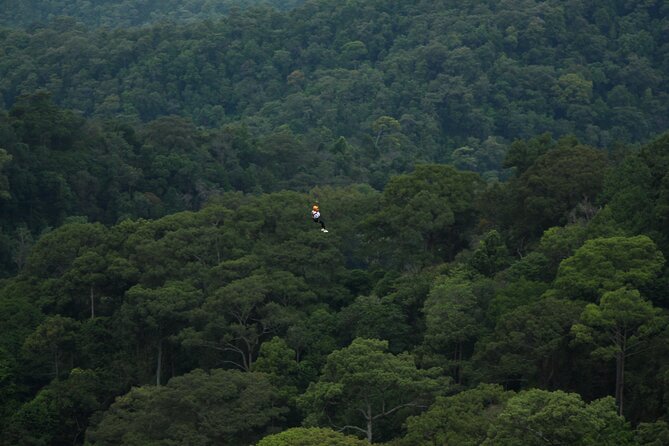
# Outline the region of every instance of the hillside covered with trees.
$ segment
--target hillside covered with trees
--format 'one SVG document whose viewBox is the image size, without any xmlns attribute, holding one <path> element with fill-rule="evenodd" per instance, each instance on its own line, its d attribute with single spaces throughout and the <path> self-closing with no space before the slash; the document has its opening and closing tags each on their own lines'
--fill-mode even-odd
<svg viewBox="0 0 669 446">
<path fill-rule="evenodd" d="M 310 1 L 285 13 L 269 7 L 241 11 L 219 19 L 193 22 L 163 22 L 132 28 L 87 27 L 73 19 L 62 18 L 23 29 L 6 28 L 0 32 L 0 94 L 6 108 L 11 108 L 22 94 L 44 89 L 52 93 L 55 104 L 96 117 L 119 117 L 147 122 L 172 113 L 192 119 L 198 125 L 213 127 L 244 121 L 254 133 L 265 134 L 284 125 L 308 139 L 310 147 L 334 142 L 341 136 L 360 149 L 370 146 L 382 153 L 380 170 L 402 171 L 410 160 L 447 161 L 482 172 L 500 170 L 499 145 L 549 131 L 558 136 L 573 134 L 585 143 L 599 147 L 643 141 L 668 128 L 669 104 L 667 6 L 662 0 L 635 2 L 530 1 L 526 2 L 436 1 L 387 2 L 373 1 Z M 103 8 L 116 2 L 85 2 Z M 21 2 L 39 5 L 55 2 Z"/>
<path fill-rule="evenodd" d="M 115 1 L 103 0 L 92 1 L 84 0 L 33 0 L 29 1 L 13 0 L 0 0 L 0 8 L 3 12 L 0 21 L 1 26 L 20 28 L 34 26 L 40 23 L 45 23 L 60 17 L 71 17 L 90 26 L 101 26 L 111 28 L 119 28 L 144 25 L 159 21 L 192 22 L 220 18 L 232 12 L 259 6 L 269 6 L 278 10 L 287 10 L 303 3 L 305 0 L 119 0 Z"/>
<path fill-rule="evenodd" d="M 172 445 L 309 446 L 562 445 L 660 446 L 669 443 L 669 11 L 663 1 L 329 1 L 71 1 L 0 2 L 0 305 L 0 445 Z M 308 212 L 318 202 L 330 233 L 321 233 Z"/>
</svg>

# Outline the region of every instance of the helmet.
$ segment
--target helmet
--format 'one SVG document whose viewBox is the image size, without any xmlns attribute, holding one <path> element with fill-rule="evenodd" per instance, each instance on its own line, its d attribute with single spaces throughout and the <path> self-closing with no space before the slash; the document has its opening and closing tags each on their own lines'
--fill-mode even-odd
<svg viewBox="0 0 669 446">
<path fill-rule="evenodd" d="M 315 211 L 317 211 L 319 208 L 319 206 L 317 205 L 315 205 L 311 208 Z"/>
</svg>

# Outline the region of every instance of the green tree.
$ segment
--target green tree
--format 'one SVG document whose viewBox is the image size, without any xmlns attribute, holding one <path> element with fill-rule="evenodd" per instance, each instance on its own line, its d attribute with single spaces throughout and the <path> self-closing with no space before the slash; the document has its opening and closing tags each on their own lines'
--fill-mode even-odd
<svg viewBox="0 0 669 446">
<path fill-rule="evenodd" d="M 605 359 L 615 358 L 616 368 L 616 375 L 615 398 L 618 405 L 619 414 L 623 415 L 624 403 L 626 362 L 639 351 L 649 338 L 660 332 L 667 324 L 666 318 L 661 315 L 661 310 L 653 307 L 651 303 L 642 298 L 637 290 L 625 288 L 621 288 L 617 290 L 608 292 L 603 295 L 598 305 L 588 304 L 581 316 L 581 322 L 573 326 L 572 331 L 577 341 L 591 343 L 596 346 L 591 355 Z"/>
<path fill-rule="evenodd" d="M 537 137 L 527 140 L 518 140 L 513 142 L 508 149 L 503 163 L 503 167 L 508 168 L 514 168 L 517 177 L 521 176 L 524 172 L 534 164 L 537 159 L 555 146 L 555 142 L 549 133 L 545 133 Z"/>
<path fill-rule="evenodd" d="M 23 272 L 25 266 L 34 242 L 33 236 L 26 226 L 21 226 L 17 228 L 13 248 L 12 259 L 16 266 L 19 273 Z"/>
<path fill-rule="evenodd" d="M 433 381 L 423 372 L 417 369 L 411 356 L 405 353 L 396 356 L 387 352 L 388 345 L 387 341 L 357 338 L 347 347 L 329 354 L 319 381 L 311 384 L 301 399 L 301 404 L 308 415 L 305 421 L 309 424 L 316 424 L 329 421 L 336 424 L 338 429 L 348 429 L 362 433 L 370 443 L 374 438 L 374 424 L 406 408 L 414 408 L 425 405 L 427 392 L 433 385 Z"/>
<path fill-rule="evenodd" d="M 261 438 L 271 424 L 278 420 L 284 408 L 275 406 L 276 391 L 263 374 L 215 369 L 208 373 L 198 369 L 185 375 L 171 379 L 165 386 L 158 387 L 150 386 L 133 388 L 129 393 L 118 398 L 102 416 L 99 422 L 89 428 L 86 433 L 87 444 L 95 445 L 154 445 L 171 443 L 208 445 L 223 444 L 250 444 Z"/>
<path fill-rule="evenodd" d="M 291 386 L 296 391 L 297 380 L 299 372 L 299 365 L 296 360 L 296 353 L 287 344 L 283 338 L 275 337 L 262 343 L 258 357 L 256 361 L 253 365 L 253 371 L 264 373 Z"/>
<path fill-rule="evenodd" d="M 425 413 L 407 419 L 407 434 L 397 443 L 401 446 L 430 446 L 440 444 L 452 444 L 462 446 L 473 446 L 482 444 L 486 437 L 488 429 L 513 393 L 506 391 L 499 385 L 485 384 L 480 384 L 476 388 L 463 391 L 453 396 L 445 397 L 438 397 L 436 401 Z"/>
<path fill-rule="evenodd" d="M 513 388 L 539 386 L 546 388 L 559 388 L 561 383 L 569 383 L 572 372 L 567 349 L 570 329 L 576 323 L 584 305 L 579 302 L 549 298 L 526 303 L 502 315 L 497 322 L 493 332 L 477 344 L 474 359 L 476 373 L 486 381 L 498 382 Z"/>
<path fill-rule="evenodd" d="M 18 384 L 20 377 L 20 372 L 15 359 L 6 349 L 0 347 L 0 426 L 4 432 L 8 423 L 6 420 L 17 410 L 20 404 L 20 387 Z M 1 434 L 0 436 L 0 443 L 3 442 Z"/>
<path fill-rule="evenodd" d="M 292 428 L 278 434 L 268 436 L 259 441 L 255 446 L 364 446 L 368 444 L 366 441 L 351 437 L 327 428 Z"/>
<path fill-rule="evenodd" d="M 160 288 L 152 289 L 137 285 L 128 290 L 122 313 L 127 321 L 133 324 L 133 328 L 140 344 L 149 343 L 155 350 L 155 384 L 160 387 L 162 381 L 163 358 L 165 342 L 174 341 L 179 333 L 187 324 L 191 311 L 198 307 L 202 299 L 201 292 L 188 283 L 178 282 L 171 282 Z"/>
<path fill-rule="evenodd" d="M 669 209 L 666 204 L 669 196 L 669 179 L 666 172 L 669 168 L 669 156 L 667 155 L 669 146 L 669 134 L 664 134 L 638 151 L 627 155 L 622 161 L 607 177 L 605 184 L 604 194 L 607 199 L 611 219 L 618 225 L 633 234 L 645 234 L 650 236 L 666 254 L 669 247 Z"/>
<path fill-rule="evenodd" d="M 401 127 L 400 123 L 395 119 L 389 116 L 382 116 L 377 118 L 372 125 L 372 129 L 374 133 L 374 146 L 376 150 L 382 153 L 386 153 L 396 148 L 398 141 L 394 134 L 400 131 Z"/>
<path fill-rule="evenodd" d="M 549 146 L 525 171 L 509 183 L 509 201 L 503 219 L 506 226 L 511 228 L 519 241 L 538 238 L 543 231 L 553 226 L 560 225 L 578 219 L 591 219 L 593 214 L 592 205 L 602 189 L 608 162 L 605 155 L 602 151 L 582 145 L 571 139 L 562 139 L 553 144 L 550 140 L 541 143 Z"/>
<path fill-rule="evenodd" d="M 655 279 L 661 270 L 665 260 L 663 256 L 651 239 L 646 236 L 640 235 L 632 237 L 619 237 L 599 238 L 586 241 L 573 255 L 561 262 L 554 285 L 556 289 L 573 298 L 578 298 L 594 301 L 606 291 L 612 291 L 626 285 L 641 289 Z"/>
<path fill-rule="evenodd" d="M 7 199 L 11 197 L 9 189 L 9 182 L 7 176 L 1 173 L 3 169 L 5 164 L 9 163 L 12 159 L 12 156 L 8 154 L 5 149 L 0 148 L 0 199 Z"/>
<path fill-rule="evenodd" d="M 370 234 L 370 253 L 378 258 L 399 263 L 406 268 L 410 268 L 443 259 L 451 259 L 465 244 L 465 234 L 474 223 L 476 212 L 474 205 L 474 198 L 482 186 L 481 180 L 472 172 L 459 172 L 447 165 L 419 165 L 413 173 L 393 177 L 384 189 L 381 201 L 381 210 L 365 221 Z"/>
<path fill-rule="evenodd" d="M 307 381 L 314 380 L 318 377 L 319 372 L 326 360 L 326 356 L 339 346 L 338 315 L 324 307 L 319 307 L 287 328 L 286 333 L 287 344 L 296 352 L 296 357 Z"/>
<path fill-rule="evenodd" d="M 487 322 L 493 325 L 497 323 L 503 315 L 508 313 L 519 307 L 527 305 L 532 305 L 541 300 L 541 296 L 549 289 L 549 284 L 542 282 L 528 280 L 524 277 L 517 278 L 513 277 L 505 280 L 502 286 L 496 287 L 495 294 L 487 308 L 486 315 Z M 524 259 L 531 256 L 527 255 Z"/>
<path fill-rule="evenodd" d="M 532 251 L 515 262 L 508 268 L 501 273 L 499 278 L 510 285 L 514 285 L 517 282 L 523 282 L 521 281 L 540 283 L 552 281 L 556 273 L 550 270 L 550 260 L 543 254 L 537 251 Z"/>
<path fill-rule="evenodd" d="M 3 328 L 3 334 L 0 338 L 0 349 L 5 350 L 15 357 L 19 355 L 25 340 L 43 320 L 44 316 L 32 299 L 33 293 L 37 293 L 31 284 L 15 279 L 0 288 L 0 323 Z"/>
<path fill-rule="evenodd" d="M 55 399 L 51 393 L 45 389 L 40 392 L 31 400 L 22 405 L 13 415 L 8 424 L 8 429 L 3 429 L 1 438 L 6 444 L 27 445 L 43 445 L 52 444 L 54 435 L 58 428 L 58 409 L 55 405 Z"/>
<path fill-rule="evenodd" d="M 616 414 L 614 402 L 611 398 L 585 403 L 578 394 L 559 391 L 552 392 L 536 389 L 522 392 L 509 399 L 488 430 L 487 438 L 481 445 L 524 446 L 566 444 L 577 446 L 593 445 L 633 445 L 631 429 L 624 419 Z"/>
<path fill-rule="evenodd" d="M 300 319 L 301 313 L 297 308 L 313 299 L 313 294 L 300 279 L 287 272 L 278 272 L 274 274 L 255 273 L 231 282 L 227 285 L 214 291 L 199 310 L 193 313 L 193 326 L 183 332 L 181 337 L 188 345 L 204 347 L 221 353 L 223 362 L 247 371 L 251 370 L 261 344 L 265 340 L 277 335 L 281 335 L 283 329 Z"/>
<path fill-rule="evenodd" d="M 83 293 L 88 294 L 90 305 L 90 318 L 93 319 L 96 315 L 96 301 L 101 290 L 108 280 L 107 261 L 103 256 L 94 251 L 87 251 L 73 261 L 71 269 L 66 274 L 64 278 L 66 282 L 70 283 L 74 293 L 80 292 L 83 287 Z"/>
<path fill-rule="evenodd" d="M 539 243 L 538 249 L 549 261 L 549 267 L 554 278 L 560 264 L 563 260 L 573 255 L 577 249 L 581 247 L 588 237 L 587 225 L 577 223 L 560 227 L 559 226 L 550 228 L 544 231 Z"/>
<path fill-rule="evenodd" d="M 585 79 L 577 73 L 567 73 L 560 77 L 555 88 L 555 92 L 560 102 L 566 105 L 576 103 L 589 103 L 591 99 L 592 95 L 593 82 Z"/>
<path fill-rule="evenodd" d="M 61 277 L 72 265 L 75 260 L 87 249 L 98 248 L 104 244 L 107 231 L 105 227 L 98 223 L 88 224 L 90 223 L 73 222 L 62 226 L 42 236 L 37 242 L 33 248 L 27 262 L 27 274 L 41 278 Z"/>
<path fill-rule="evenodd" d="M 405 340 L 411 345 L 419 345 L 423 339 L 425 328 L 425 319 L 423 311 L 424 305 L 435 280 L 442 272 L 442 267 L 424 269 L 415 273 L 406 273 L 401 275 L 390 270 L 384 278 L 378 281 L 375 286 L 374 293 L 382 296 L 400 306 L 408 324 L 412 329 L 406 336 Z"/>
<path fill-rule="evenodd" d="M 367 56 L 368 52 L 366 45 L 361 41 L 357 40 L 345 43 L 341 48 L 341 54 L 345 61 L 354 61 L 358 60 L 363 59 Z"/>
<path fill-rule="evenodd" d="M 669 426 L 666 421 L 659 420 L 653 423 L 639 423 L 635 432 L 635 437 L 636 441 L 639 446 L 661 446 L 669 441 Z"/>
<path fill-rule="evenodd" d="M 400 306 L 387 298 L 380 298 L 373 296 L 360 296 L 350 305 L 342 309 L 339 315 L 341 331 L 349 336 L 351 341 L 355 337 L 382 339 L 389 341 L 391 351 L 396 352 L 402 351 L 410 346 L 405 340 L 406 335 L 411 331 L 406 322 Z"/>
<path fill-rule="evenodd" d="M 446 356 L 446 361 L 457 383 L 462 383 L 462 378 L 464 361 L 469 359 L 475 342 L 483 332 L 482 316 L 480 296 L 476 295 L 473 284 L 468 280 L 458 277 L 436 280 L 425 303 L 423 311 L 425 315 L 426 330 L 424 340 L 424 349 Z"/>
<path fill-rule="evenodd" d="M 296 352 L 288 346 L 285 340 L 277 336 L 263 343 L 260 347 L 257 360 L 252 364 L 252 371 L 257 372 L 264 373 L 270 382 L 277 390 L 280 405 L 284 405 L 290 409 L 286 416 L 288 423 L 300 421 L 301 417 L 297 412 L 297 397 L 301 389 L 305 389 L 306 385 L 303 381 L 305 373 L 301 363 L 297 363 Z"/>
<path fill-rule="evenodd" d="M 500 234 L 495 230 L 491 230 L 485 234 L 478 244 L 469 263 L 477 271 L 487 277 L 491 277 L 496 273 L 504 269 L 510 262 L 510 258 L 507 247 L 505 245 Z"/>
<path fill-rule="evenodd" d="M 25 339 L 23 346 L 23 350 L 26 357 L 38 364 L 43 363 L 49 364 L 53 366 L 52 374 L 55 379 L 59 379 L 63 371 L 63 365 L 67 366 L 72 361 L 65 361 L 69 358 L 72 358 L 76 347 L 75 343 L 76 335 L 76 331 L 79 325 L 75 320 L 58 315 L 48 317 L 34 330 L 32 334 Z"/>
<path fill-rule="evenodd" d="M 103 401 L 110 396 L 100 381 L 99 377 L 94 371 L 74 368 L 65 379 L 54 381 L 39 391 L 31 400 L 26 402 L 16 411 L 11 419 L 6 434 L 7 444 L 23 445 L 50 444 L 82 444 L 85 430 L 88 425 L 89 419 L 94 412 L 103 409 Z"/>
</svg>

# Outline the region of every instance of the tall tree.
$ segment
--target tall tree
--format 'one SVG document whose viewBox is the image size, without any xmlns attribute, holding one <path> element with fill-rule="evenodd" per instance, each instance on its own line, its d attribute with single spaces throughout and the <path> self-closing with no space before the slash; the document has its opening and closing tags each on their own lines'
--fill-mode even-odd
<svg viewBox="0 0 669 446">
<path fill-rule="evenodd" d="M 586 241 L 572 256 L 562 261 L 554 284 L 557 289 L 572 298 L 594 301 L 606 291 L 612 291 L 626 285 L 637 288 L 641 288 L 651 283 L 658 275 L 665 261 L 664 257 L 650 238 L 646 236 L 640 235 L 632 237 L 620 237 L 598 238 Z"/>
<path fill-rule="evenodd" d="M 126 320 L 131 323 L 139 345 L 149 343 L 155 350 L 155 385 L 160 386 L 162 382 L 163 359 L 166 343 L 174 340 L 179 332 L 187 325 L 191 311 L 198 307 L 202 299 L 201 292 L 188 283 L 178 282 L 171 282 L 160 288 L 152 289 L 137 285 L 128 290 L 125 302 L 121 311 L 125 316 Z"/>
<path fill-rule="evenodd" d="M 10 198 L 9 184 L 7 176 L 1 173 L 5 164 L 6 164 L 12 160 L 12 156 L 4 149 L 0 148 L 0 199 L 6 199 Z"/>
<path fill-rule="evenodd" d="M 278 434 L 267 436 L 257 443 L 257 446 L 364 446 L 370 444 L 367 442 L 354 437 L 345 435 L 328 428 L 292 428 Z"/>
<path fill-rule="evenodd" d="M 446 357 L 446 363 L 458 385 L 462 382 L 464 360 L 469 360 L 474 344 L 483 331 L 482 316 L 480 297 L 476 293 L 472 282 L 462 278 L 456 277 L 437 281 L 431 290 L 424 307 L 426 330 L 423 349 Z"/>
<path fill-rule="evenodd" d="M 339 430 L 351 430 L 362 433 L 370 443 L 374 438 L 375 424 L 403 409 L 424 406 L 427 402 L 426 397 L 434 382 L 423 372 L 418 370 L 411 356 L 405 353 L 396 356 L 387 352 L 388 345 L 387 341 L 357 338 L 347 347 L 329 354 L 319 381 L 311 384 L 301 399 L 302 406 L 308 414 L 307 419 L 308 424 L 327 423 Z"/>
<path fill-rule="evenodd" d="M 99 297 L 102 288 L 108 280 L 109 275 L 107 261 L 103 256 L 94 251 L 90 250 L 85 252 L 72 262 L 72 267 L 66 274 L 65 281 L 69 283 L 71 292 L 87 294 L 90 302 L 90 319 L 96 318 L 96 301 Z"/>
<path fill-rule="evenodd" d="M 410 330 L 406 322 L 400 306 L 388 298 L 381 298 L 373 296 L 360 296 L 350 305 L 346 307 L 339 313 L 341 331 L 349 335 L 351 340 L 357 337 L 384 339 L 389 341 L 391 351 L 396 352 L 402 351 L 409 347 L 405 339 Z"/>
<path fill-rule="evenodd" d="M 492 277 L 496 273 L 504 269 L 510 262 L 510 258 L 507 247 L 505 245 L 500 234 L 495 230 L 491 230 L 484 235 L 477 246 L 469 263 L 476 270 L 480 273 L 488 277 Z"/>
<path fill-rule="evenodd" d="M 481 444 L 486 446 L 497 445 L 505 445 L 514 446 L 518 445 L 537 446 L 564 444 L 583 446 L 598 444 L 607 445 L 633 445 L 631 429 L 624 419 L 616 414 L 614 403 L 611 398 L 585 403 L 578 394 L 559 391 L 551 392 L 535 389 L 522 392 L 508 400 L 503 409 L 493 422 L 488 432 L 487 439 Z"/>
<path fill-rule="evenodd" d="M 571 366 L 568 347 L 570 330 L 583 310 L 584 303 L 562 299 L 544 298 L 532 302 L 528 302 L 502 315 L 497 321 L 494 331 L 476 345 L 476 351 L 474 355 L 475 373 L 488 382 L 499 382 L 510 388 L 526 388 L 536 386 L 544 388 L 560 388 L 571 381 Z"/>
<path fill-rule="evenodd" d="M 615 398 L 618 405 L 619 415 L 623 414 L 624 407 L 625 377 L 626 363 L 628 359 L 638 353 L 650 337 L 658 334 L 667 324 L 667 319 L 662 314 L 660 309 L 654 308 L 652 304 L 641 297 L 637 290 L 625 288 L 621 288 L 617 290 L 608 292 L 603 295 L 598 305 L 588 304 L 581 316 L 581 322 L 574 325 L 572 329 L 577 341 L 591 343 L 596 347 L 592 352 L 593 356 L 608 359 L 615 358 L 616 370 Z"/>
<path fill-rule="evenodd" d="M 171 379 L 166 386 L 158 387 L 149 386 L 133 388 L 130 392 L 116 400 L 95 425 L 88 429 L 86 435 L 87 443 L 95 445 L 139 445 L 172 443 L 209 445 L 222 444 L 252 444 L 263 436 L 272 423 L 278 420 L 284 408 L 275 406 L 276 391 L 263 374 L 215 369 L 208 372 L 197 369 L 187 374 Z"/>
<path fill-rule="evenodd" d="M 407 419 L 407 433 L 398 443 L 402 446 L 430 446 L 438 444 L 456 444 L 460 446 L 471 446 L 480 445 L 486 438 L 488 430 L 498 414 L 503 408 L 507 400 L 513 396 L 514 392 L 506 391 L 499 385 L 481 384 L 475 388 L 466 390 L 455 395 L 447 397 L 438 397 L 436 401 L 425 413 Z"/>
<path fill-rule="evenodd" d="M 66 379 L 56 380 L 40 390 L 33 398 L 27 401 L 14 412 L 11 422 L 4 433 L 6 444 L 14 444 L 18 446 L 27 446 L 33 444 L 69 445 L 83 444 L 83 437 L 91 416 L 94 412 L 105 408 L 105 399 L 112 397 L 101 381 L 100 376 L 94 371 L 75 368 L 68 375 Z"/>
<path fill-rule="evenodd" d="M 408 269 L 441 260 L 451 259 L 466 243 L 465 235 L 475 221 L 474 198 L 482 187 L 482 181 L 472 172 L 459 172 L 449 166 L 441 165 L 418 165 L 413 173 L 394 177 L 384 189 L 381 201 L 381 210 L 369 218 L 366 223 L 370 236 L 369 252 L 384 263 L 393 261 Z M 402 237 L 398 240 L 394 235 L 402 232 Z"/>
<path fill-rule="evenodd" d="M 637 152 L 629 154 L 622 161 L 607 177 L 604 192 L 607 199 L 611 217 L 617 224 L 635 234 L 647 234 L 658 244 L 666 255 L 669 250 L 669 209 L 667 205 L 669 197 L 669 177 L 666 173 L 669 169 L 669 134 L 664 134 L 649 144 L 643 147 Z"/>
<path fill-rule="evenodd" d="M 64 371 L 63 366 L 71 368 L 73 355 L 76 347 L 75 342 L 77 329 L 79 324 L 75 321 L 69 318 L 58 315 L 54 315 L 45 319 L 25 341 L 23 347 L 25 354 L 28 359 L 37 363 L 44 362 L 53 366 L 52 375 L 57 381 Z M 69 359 L 70 361 L 64 362 Z"/>
<path fill-rule="evenodd" d="M 183 332 L 181 338 L 189 345 L 202 347 L 219 352 L 223 363 L 232 365 L 246 371 L 251 370 L 262 342 L 274 336 L 284 334 L 281 330 L 300 319 L 301 313 L 298 309 L 299 305 L 307 303 L 313 296 L 304 283 L 289 273 L 282 272 L 274 275 L 255 273 L 234 281 L 212 293 L 201 308 L 193 313 L 193 326 Z"/>
<path fill-rule="evenodd" d="M 604 152 L 591 147 L 581 145 L 572 139 L 562 139 L 554 143 L 550 140 L 542 142 L 548 145 L 543 154 L 537 157 L 527 169 L 509 183 L 507 211 L 503 216 L 504 225 L 512 229 L 519 244 L 536 239 L 548 228 L 575 220 L 593 218 L 591 208 L 602 188 L 608 162 Z"/>
</svg>

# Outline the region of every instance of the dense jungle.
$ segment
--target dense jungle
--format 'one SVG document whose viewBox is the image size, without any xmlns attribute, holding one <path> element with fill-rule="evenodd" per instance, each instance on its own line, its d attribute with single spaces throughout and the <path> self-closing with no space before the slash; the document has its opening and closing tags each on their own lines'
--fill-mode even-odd
<svg viewBox="0 0 669 446">
<path fill-rule="evenodd" d="M 410 0 L 398 2 L 375 0 L 0 0 L 0 445 L 261 446 L 475 446 L 660 446 L 669 444 L 669 6 L 664 0 Z M 327 233 L 311 220 L 312 205 L 318 204 Z"/>
</svg>

